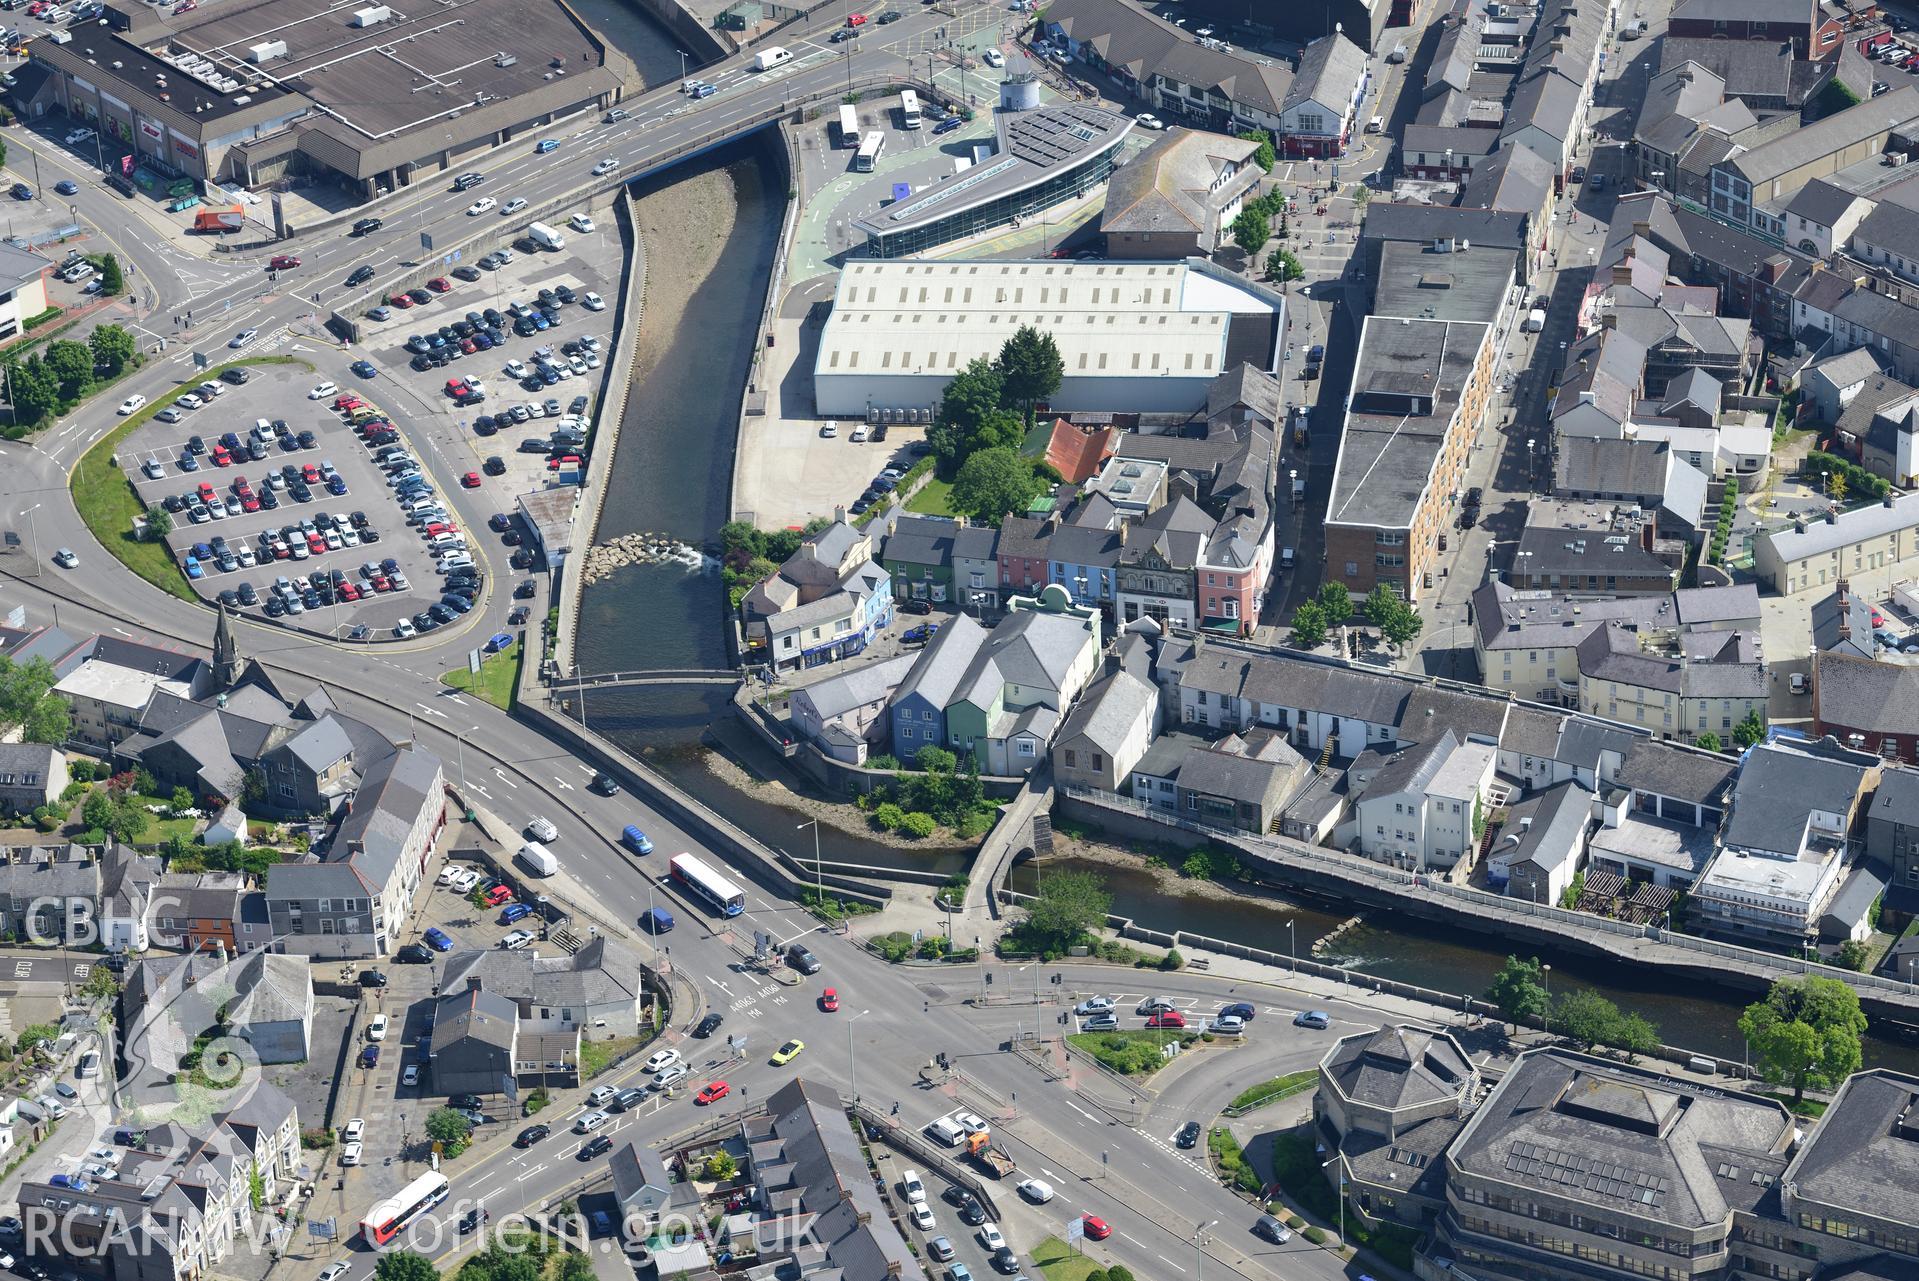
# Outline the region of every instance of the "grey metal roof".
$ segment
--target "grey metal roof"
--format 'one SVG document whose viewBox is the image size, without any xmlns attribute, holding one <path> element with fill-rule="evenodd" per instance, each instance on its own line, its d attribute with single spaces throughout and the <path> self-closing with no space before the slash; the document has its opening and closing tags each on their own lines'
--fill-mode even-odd
<svg viewBox="0 0 1919 1281">
<path fill-rule="evenodd" d="M 1879 537 L 1919 525 L 1919 494 L 1907 494 L 1838 514 L 1829 520 L 1812 521 L 1801 528 L 1790 527 L 1761 534 L 1783 564 L 1810 556 L 1824 554 L 1867 539 Z"/>
</svg>

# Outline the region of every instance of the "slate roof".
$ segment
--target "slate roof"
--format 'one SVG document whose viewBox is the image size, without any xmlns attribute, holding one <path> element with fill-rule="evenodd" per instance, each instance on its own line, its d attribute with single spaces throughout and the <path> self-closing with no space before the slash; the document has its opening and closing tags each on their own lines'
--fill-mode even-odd
<svg viewBox="0 0 1919 1281">
<path fill-rule="evenodd" d="M 423 748 L 411 747 L 391 752 L 365 769 L 360 789 L 354 794 L 350 811 L 337 827 L 332 848 L 334 859 L 347 858 L 376 886 L 390 888 L 406 842 L 422 811 L 445 804 L 440 790 L 441 761 Z"/>
<path fill-rule="evenodd" d="M 1761 534 L 1782 562 L 1787 563 L 1809 556 L 1824 554 L 1857 542 L 1919 525 L 1919 494 L 1905 494 L 1891 499 L 1889 503 L 1877 503 L 1837 514 L 1831 521 L 1815 520 L 1801 528 L 1789 527 Z"/>
<path fill-rule="evenodd" d="M 1077 704 L 1060 732 L 1058 741 L 1063 743 L 1082 736 L 1111 757 L 1141 716 L 1157 702 L 1158 692 L 1150 684 L 1124 671 L 1120 671 L 1091 686 Z"/>
<path fill-rule="evenodd" d="M 1490 860 L 1510 865 L 1530 862 L 1549 872 L 1560 867 L 1585 848 L 1579 839 L 1591 820 L 1593 793 L 1577 782 L 1567 781 L 1528 796 L 1510 806 L 1498 843 L 1491 849 Z M 1509 838 L 1517 836 L 1517 843 L 1509 843 Z"/>
<path fill-rule="evenodd" d="M 1451 1033 L 1407 1025 L 1391 1025 L 1341 1038 L 1320 1063 L 1322 1073 L 1346 1099 L 1384 1109 L 1399 1110 L 1468 1099 L 1470 1086 L 1478 1072 Z"/>
<path fill-rule="evenodd" d="M 1632 743 L 1614 780 L 1617 786 L 1713 807 L 1723 807 L 1727 802 L 1737 762 L 1724 756 L 1641 739 Z"/>
<path fill-rule="evenodd" d="M 1455 238 L 1498 248 L 1517 249 L 1525 245 L 1525 214 L 1521 211 L 1427 205 L 1376 201 L 1367 207 L 1364 236 L 1368 241 L 1426 243 L 1442 238 Z M 1490 135 L 1491 131 L 1473 131 Z"/>
<path fill-rule="evenodd" d="M 450 991 L 465 987 L 469 978 L 477 977 L 483 989 L 523 1007 L 566 1005 L 587 1006 L 614 1004 L 625 1006 L 637 1001 L 642 993 L 641 966 L 637 956 L 600 935 L 571 955 L 544 956 L 529 950 L 509 951 L 495 948 L 457 952 L 448 957 L 441 989 Z"/>
<path fill-rule="evenodd" d="M 1402 739 L 1417 741 L 1430 737 L 1436 727 L 1448 728 L 1460 741 L 1475 740 L 1490 743 L 1499 742 L 1510 705 L 1506 700 L 1465 693 L 1433 686 L 1416 687 L 1407 697 L 1399 727 Z"/>
<path fill-rule="evenodd" d="M 881 662 L 853 668 L 839 675 L 809 685 L 796 692 L 794 697 L 805 696 L 823 721 L 830 720 L 851 709 L 887 698 L 904 679 L 919 657 L 909 652 Z"/>
<path fill-rule="evenodd" d="M 951 701 L 964 701 L 982 709 L 992 704 L 1007 684 L 1018 684 L 1029 690 L 1061 692 L 1074 661 L 1092 641 L 1085 623 L 1071 616 L 1021 609 L 999 622 L 976 652 L 956 686 Z"/>
<path fill-rule="evenodd" d="M 1660 66 L 1663 71 L 1691 61 L 1711 71 L 1723 81 L 1727 97 L 1746 99 L 1790 99 L 1792 92 L 1793 53 L 1789 46 L 1777 41 L 1730 40 L 1666 35 L 1660 43 Z"/>
<path fill-rule="evenodd" d="M 1474 207 L 1536 215 L 1546 207 L 1553 186 L 1554 162 L 1525 143 L 1510 143 L 1474 166 L 1460 196 L 1462 203 Z"/>
<path fill-rule="evenodd" d="M 1849 761 L 1825 758 L 1773 742 L 1759 746 L 1747 753 L 1736 784 L 1730 819 L 1723 838 L 1727 847 L 1798 856 L 1812 810 L 1848 815 L 1867 775 L 1864 766 Z"/>
<path fill-rule="evenodd" d="M 1556 443 L 1557 456 L 1553 462 L 1555 488 L 1574 494 L 1657 496 L 1664 495 L 1671 445 L 1663 441 L 1576 436 L 1562 436 Z"/>
<path fill-rule="evenodd" d="M 1366 71 L 1367 53 L 1341 34 L 1335 33 L 1312 40 L 1302 51 L 1283 105 L 1288 109 L 1316 102 L 1339 111 L 1349 103 Z"/>
<path fill-rule="evenodd" d="M 1393 754 L 1366 785 L 1362 794 L 1366 799 L 1408 792 L 1423 792 L 1459 744 L 1457 737 L 1448 729 L 1440 732 L 1438 736 L 1405 748 Z"/>
<path fill-rule="evenodd" d="M 960 614 L 950 619 L 921 651 L 907 675 L 894 693 L 894 702 L 899 703 L 916 693 L 936 708 L 943 708 L 951 702 L 975 656 L 986 641 L 987 631 L 968 615 Z"/>
<path fill-rule="evenodd" d="M 512 1001 L 502 995 L 478 988 L 448 989 L 438 998 L 430 1043 L 430 1055 L 437 1056 L 470 1039 L 511 1051 L 515 1042 L 518 1012 Z"/>
<path fill-rule="evenodd" d="M 1757 188 L 1814 161 L 1834 154 L 1876 134 L 1919 123 L 1919 87 L 1902 83 L 1883 95 L 1870 99 L 1762 143 L 1723 162 Z"/>
<path fill-rule="evenodd" d="M 1919 828 L 1919 771 L 1906 767 L 1888 767 L 1883 771 L 1869 811 L 1869 818 Z"/>
<path fill-rule="evenodd" d="M 1843 1085 L 1785 1173 L 1798 1199 L 1848 1212 L 1849 1217 L 1903 1224 L 1911 1222 L 1913 1189 L 1919 1186 L 1919 1079 L 1883 1068 L 1854 1074 Z"/>
<path fill-rule="evenodd" d="M 1851 658 L 1835 653 L 1818 654 L 1815 687 L 1815 726 L 1822 732 L 1849 731 L 1910 733 L 1919 722 L 1919 667 L 1898 663 L 1881 663 L 1868 658 Z"/>
<path fill-rule="evenodd" d="M 1254 730 L 1190 752 L 1179 766 L 1178 783 L 1179 789 L 1251 804 L 1263 804 L 1269 797 L 1282 803 L 1308 765 L 1283 737 L 1266 730 Z"/>
<path fill-rule="evenodd" d="M 1502 138 L 1510 137 L 1526 127 L 1537 128 L 1561 145 L 1563 159 L 1565 146 L 1571 135 L 1583 96 L 1580 85 L 1555 71 L 1535 76 L 1521 83 L 1515 91 L 1510 104 Z"/>
<path fill-rule="evenodd" d="M 1121 68 L 1141 83 L 1160 73 L 1183 84 L 1217 90 L 1229 100 L 1278 115 L 1291 80 L 1290 72 L 1270 59 L 1238 53 L 1223 53 L 1201 46 L 1179 28 L 1121 0 L 1056 0 L 1045 9 L 1044 20 L 1057 25 L 1076 42 L 1087 44 L 1108 63 Z"/>
<path fill-rule="evenodd" d="M 1121 565 L 1136 564 L 1149 549 L 1155 550 L 1174 568 L 1189 569 L 1198 563 L 1215 525 L 1214 517 L 1181 492 L 1152 513 L 1128 526 L 1125 546 L 1119 559 Z"/>
<path fill-rule="evenodd" d="M 1107 200 L 1100 221 L 1101 232 L 1207 232 L 1214 226 L 1218 211 L 1232 196 L 1257 182 L 1260 171 L 1249 163 L 1257 145 L 1214 133 L 1178 127 L 1169 129 L 1142 154 L 1117 169 L 1109 180 Z M 1234 179 L 1222 186 L 1221 176 L 1232 163 L 1242 167 Z"/>
<path fill-rule="evenodd" d="M 880 558 L 884 561 L 929 566 L 950 565 L 953 538 L 958 526 L 950 519 L 915 516 L 901 516 L 895 521 L 891 535 L 886 538 Z"/>
</svg>

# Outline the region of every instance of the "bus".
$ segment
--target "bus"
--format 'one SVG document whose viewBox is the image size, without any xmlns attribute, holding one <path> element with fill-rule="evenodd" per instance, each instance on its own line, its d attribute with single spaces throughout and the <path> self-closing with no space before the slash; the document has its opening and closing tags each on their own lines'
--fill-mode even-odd
<svg viewBox="0 0 1919 1281">
<path fill-rule="evenodd" d="M 911 89 L 903 89 L 901 95 L 901 103 L 903 127 L 908 130 L 920 129 L 922 120 L 920 105 L 916 92 Z"/>
<path fill-rule="evenodd" d="M 883 132 L 876 130 L 867 133 L 861 142 L 855 160 L 855 169 L 859 172 L 872 172 L 883 148 L 884 140 Z"/>
<path fill-rule="evenodd" d="M 383 1246 L 421 1214 L 445 1200 L 451 1188 L 448 1180 L 440 1173 L 426 1173 L 408 1184 L 393 1196 L 377 1203 L 370 1209 L 361 1224 L 362 1232 L 370 1245 Z"/>
<path fill-rule="evenodd" d="M 839 116 L 838 127 L 841 147 L 847 149 L 860 147 L 861 139 L 855 107 L 849 104 L 843 104 L 838 108 Z"/>
<path fill-rule="evenodd" d="M 683 853 L 672 858 L 670 865 L 671 875 L 679 884 L 712 910 L 726 917 L 738 916 L 745 908 L 744 892 L 694 855 Z"/>
</svg>

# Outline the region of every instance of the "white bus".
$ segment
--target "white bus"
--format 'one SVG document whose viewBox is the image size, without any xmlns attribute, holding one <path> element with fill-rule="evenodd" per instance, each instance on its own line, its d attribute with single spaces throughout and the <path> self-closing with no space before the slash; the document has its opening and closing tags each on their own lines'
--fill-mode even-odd
<svg viewBox="0 0 1919 1281">
<path fill-rule="evenodd" d="M 909 88 L 901 91 L 901 105 L 904 128 L 908 130 L 920 129 L 922 120 L 920 105 L 916 92 Z"/>
<path fill-rule="evenodd" d="M 697 857 L 689 853 L 681 853 L 670 861 L 670 874 L 675 881 L 717 914 L 727 917 L 739 916 L 745 905 L 744 894 L 739 888 Z"/>
<path fill-rule="evenodd" d="M 448 1180 L 440 1173 L 430 1172 L 415 1179 L 395 1194 L 371 1207 L 361 1222 L 362 1232 L 370 1246 L 384 1246 L 420 1214 L 443 1201 L 451 1188 Z"/>
<path fill-rule="evenodd" d="M 855 160 L 855 170 L 859 172 L 872 172 L 883 149 L 884 135 L 882 131 L 876 130 L 867 133 L 861 142 Z"/>
<path fill-rule="evenodd" d="M 856 148 L 861 144 L 861 139 L 855 107 L 849 104 L 843 104 L 838 108 L 839 146 L 849 149 Z"/>
</svg>

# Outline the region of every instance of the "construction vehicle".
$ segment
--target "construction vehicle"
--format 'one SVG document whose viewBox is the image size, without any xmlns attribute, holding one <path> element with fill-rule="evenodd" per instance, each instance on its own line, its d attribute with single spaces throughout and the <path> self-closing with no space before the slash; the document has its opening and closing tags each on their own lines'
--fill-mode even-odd
<svg viewBox="0 0 1919 1281">
<path fill-rule="evenodd" d="M 242 206 L 233 205 L 225 208 L 204 208 L 195 215 L 193 231 L 197 233 L 224 234 L 244 230 L 245 216 Z"/>
<path fill-rule="evenodd" d="M 967 1154 L 986 1173 L 994 1178 L 1002 1178 L 1015 1171 L 1015 1163 L 1005 1151 L 994 1143 L 989 1132 L 982 1130 L 973 1134 L 966 1140 Z"/>
</svg>

